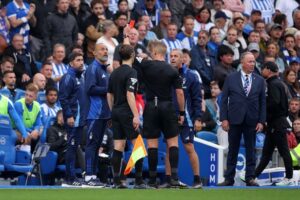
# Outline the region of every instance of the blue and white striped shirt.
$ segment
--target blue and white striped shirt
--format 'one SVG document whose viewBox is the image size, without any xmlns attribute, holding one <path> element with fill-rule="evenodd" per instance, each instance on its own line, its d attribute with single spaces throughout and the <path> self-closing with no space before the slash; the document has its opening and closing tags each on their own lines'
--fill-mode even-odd
<svg viewBox="0 0 300 200">
<path fill-rule="evenodd" d="M 174 49 L 183 49 L 181 42 L 177 39 L 173 39 L 175 40 L 171 39 L 165 38 L 161 40 L 167 47 L 167 51 L 166 60 L 169 64 L 170 62 L 170 52 Z"/>
<path fill-rule="evenodd" d="M 252 10 L 260 10 L 262 14 L 262 18 L 264 19 L 265 23 L 271 23 L 272 21 L 272 16 L 275 12 L 274 4 L 274 0 L 244 0 L 245 9 L 245 13 L 249 15 L 251 15 Z"/>
</svg>

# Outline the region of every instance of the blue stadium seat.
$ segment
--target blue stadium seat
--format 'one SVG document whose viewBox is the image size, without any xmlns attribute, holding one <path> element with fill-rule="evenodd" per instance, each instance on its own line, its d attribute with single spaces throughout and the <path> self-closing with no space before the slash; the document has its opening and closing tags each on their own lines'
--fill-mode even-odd
<svg viewBox="0 0 300 200">
<path fill-rule="evenodd" d="M 215 144 L 218 144 L 218 139 L 216 135 L 217 134 L 215 134 L 211 132 L 205 131 L 201 131 L 197 133 L 196 132 L 196 137 L 200 138 L 201 139 L 205 140 L 209 142 L 211 142 Z"/>
<path fill-rule="evenodd" d="M 37 102 L 40 104 L 42 104 L 46 102 L 46 96 L 45 92 L 40 92 L 42 91 L 38 92 L 37 98 Z"/>
<path fill-rule="evenodd" d="M 47 129 L 52 125 L 53 125 L 56 119 L 55 117 L 51 117 L 47 118 L 45 125 L 44 123 L 44 128 L 42 133 L 40 137 L 40 142 L 42 143 L 46 143 L 47 135 Z"/>
<path fill-rule="evenodd" d="M 29 164 L 23 161 L 27 159 L 20 159 L 23 157 L 20 155 L 25 155 L 26 153 L 25 152 L 22 154 L 20 151 L 17 155 L 17 153 L 15 145 L 16 139 L 16 135 L 11 126 L 11 124 L 10 120 L 8 116 L 0 115 L 0 152 L 4 152 L 5 154 L 3 161 L 4 169 L 6 171 L 11 171 L 23 173 L 27 173 L 28 172 L 32 169 L 32 165 Z"/>
</svg>

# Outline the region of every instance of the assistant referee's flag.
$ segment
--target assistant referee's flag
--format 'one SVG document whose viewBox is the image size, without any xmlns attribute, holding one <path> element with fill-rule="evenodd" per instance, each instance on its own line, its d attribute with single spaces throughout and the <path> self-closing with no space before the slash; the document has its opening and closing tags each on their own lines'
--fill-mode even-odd
<svg viewBox="0 0 300 200">
<path fill-rule="evenodd" d="M 135 142 L 134 147 L 132 151 L 132 153 L 130 157 L 124 172 L 124 176 L 125 175 L 129 174 L 134 167 L 135 163 L 140 159 L 147 156 L 147 151 L 146 151 L 144 143 L 142 138 L 140 134 L 139 134 Z"/>
</svg>

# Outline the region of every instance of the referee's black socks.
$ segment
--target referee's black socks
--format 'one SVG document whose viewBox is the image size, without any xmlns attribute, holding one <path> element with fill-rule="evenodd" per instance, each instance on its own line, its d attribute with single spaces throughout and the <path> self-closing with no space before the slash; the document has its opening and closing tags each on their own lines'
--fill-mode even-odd
<svg viewBox="0 0 300 200">
<path fill-rule="evenodd" d="M 173 146 L 169 148 L 169 159 L 171 170 L 171 178 L 175 180 L 179 179 L 178 178 L 178 156 L 179 158 L 178 153 L 178 147 L 174 146 Z"/>
<path fill-rule="evenodd" d="M 123 152 L 119 151 L 114 149 L 113 154 L 111 161 L 112 167 L 113 167 L 113 171 L 114 181 L 115 183 L 120 181 L 120 176 L 121 166 L 121 162 L 123 154 Z"/>
<path fill-rule="evenodd" d="M 150 182 L 156 182 L 157 169 L 158 159 L 158 149 L 156 148 L 148 148 L 148 158 L 149 170 L 149 174 Z"/>
</svg>

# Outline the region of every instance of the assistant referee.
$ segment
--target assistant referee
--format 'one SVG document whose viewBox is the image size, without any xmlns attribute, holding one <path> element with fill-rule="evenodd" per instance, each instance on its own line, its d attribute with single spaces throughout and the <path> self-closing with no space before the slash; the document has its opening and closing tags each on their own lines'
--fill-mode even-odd
<svg viewBox="0 0 300 200">
<path fill-rule="evenodd" d="M 151 41 L 148 46 L 149 51 L 153 60 L 149 60 L 143 61 L 137 66 L 138 76 L 141 82 L 145 85 L 146 103 L 143 116 L 144 118 L 143 137 L 147 139 L 148 149 L 149 178 L 148 186 L 155 188 L 157 187 L 156 178 L 157 174 L 158 152 L 158 139 L 162 131 L 169 147 L 169 157 L 171 169 L 171 180 L 170 185 L 176 187 L 181 185 L 178 179 L 178 140 L 179 128 L 178 123 L 183 125 L 184 117 L 184 93 L 182 89 L 182 81 L 177 70 L 175 70 L 172 66 L 165 62 L 165 58 L 167 49 L 164 43 L 157 41 Z M 176 114 L 174 106 L 172 102 L 172 89 L 175 87 L 180 114 L 179 118 Z"/>
</svg>

